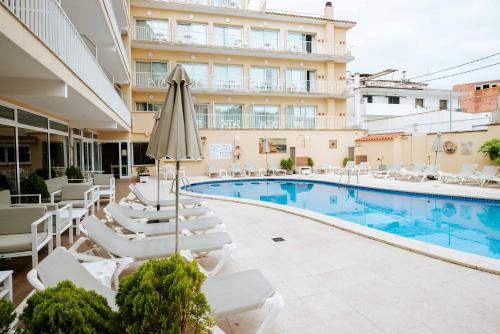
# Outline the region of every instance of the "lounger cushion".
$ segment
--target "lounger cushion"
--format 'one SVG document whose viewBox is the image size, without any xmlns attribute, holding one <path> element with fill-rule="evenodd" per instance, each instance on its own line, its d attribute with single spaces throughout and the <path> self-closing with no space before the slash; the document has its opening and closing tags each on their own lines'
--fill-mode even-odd
<svg viewBox="0 0 500 334">
<path fill-rule="evenodd" d="M 84 193 L 89 190 L 92 186 L 86 183 L 82 183 L 80 184 L 71 184 L 63 185 L 62 188 L 61 200 L 63 201 L 70 200 L 83 200 L 84 198 Z"/>
<path fill-rule="evenodd" d="M 249 270 L 226 275 L 221 275 L 214 277 L 207 278 L 202 287 L 202 289 L 216 317 L 221 317 L 261 308 L 269 297 L 275 292 L 275 289 L 259 270 Z"/>
<path fill-rule="evenodd" d="M 158 200 L 153 200 L 146 198 L 137 186 L 132 184 L 130 188 L 137 199 L 147 206 L 156 207 L 158 203 Z M 203 203 L 204 201 L 203 199 L 195 198 L 181 198 L 179 201 L 181 205 L 197 205 Z M 160 200 L 160 207 L 169 207 L 176 206 L 175 199 L 167 200 Z"/>
<path fill-rule="evenodd" d="M 0 210 L 0 231 L 0 235 L 27 234 L 31 233 L 31 224 L 44 216 L 46 212 L 46 208 L 43 206 L 20 206 L 18 207 L 1 207 Z M 47 228 L 46 224 L 40 224 L 38 227 L 38 232 L 44 232 Z"/>
<path fill-rule="evenodd" d="M 32 251 L 32 237 L 31 233 L 21 233 L 23 234 L 0 235 L 0 253 L 12 253 L 17 252 Z M 42 232 L 37 234 L 37 244 L 39 244 L 47 237 L 47 233 Z"/>
<path fill-rule="evenodd" d="M 6 190 L 8 189 L 0 191 L 0 205 L 5 205 L 9 206 L 12 204 L 11 199 L 11 195 L 10 190 Z"/>
<path fill-rule="evenodd" d="M 94 216 L 86 217 L 82 224 L 87 232 L 89 238 L 95 242 L 101 247 L 110 253 L 120 257 L 132 257 L 138 260 L 159 257 L 167 257 L 175 253 L 175 237 L 171 236 L 151 239 L 129 240 L 117 234 Z M 179 250 L 190 250 L 195 253 L 208 252 L 221 249 L 226 245 L 232 243 L 232 241 L 228 234 L 220 232 L 221 233 L 212 233 L 203 235 L 183 236 L 179 236 Z"/>
<path fill-rule="evenodd" d="M 95 174 L 93 178 L 94 180 L 94 185 L 107 186 L 109 186 L 111 181 L 114 177 L 114 175 L 110 174 Z"/>
<path fill-rule="evenodd" d="M 48 287 L 54 287 L 60 282 L 66 280 L 70 280 L 78 287 L 88 290 L 92 290 L 106 298 L 111 308 L 116 311 L 117 307 L 115 303 L 115 292 L 112 290 L 107 288 L 96 279 L 79 263 L 77 259 L 66 250 L 62 248 L 58 248 L 43 260 L 40 262 L 36 268 L 39 276 L 43 284 Z"/>
</svg>

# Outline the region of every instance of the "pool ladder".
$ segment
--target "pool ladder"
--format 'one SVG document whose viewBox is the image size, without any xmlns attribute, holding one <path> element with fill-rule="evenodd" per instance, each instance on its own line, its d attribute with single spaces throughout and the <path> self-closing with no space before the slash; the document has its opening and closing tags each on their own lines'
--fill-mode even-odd
<svg viewBox="0 0 500 334">
<path fill-rule="evenodd" d="M 180 187 L 185 187 L 186 190 L 191 190 L 191 185 L 187 177 L 185 176 L 181 176 L 183 177 L 179 177 Z M 171 184 L 171 192 L 173 192 L 175 191 L 174 186 L 175 188 L 175 179 L 174 179 Z"/>
</svg>

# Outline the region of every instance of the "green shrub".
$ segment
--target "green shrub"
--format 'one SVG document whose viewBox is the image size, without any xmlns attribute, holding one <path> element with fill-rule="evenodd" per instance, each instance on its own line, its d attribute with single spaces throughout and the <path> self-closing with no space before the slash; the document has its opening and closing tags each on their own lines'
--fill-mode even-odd
<svg viewBox="0 0 500 334">
<path fill-rule="evenodd" d="M 144 166 L 140 166 L 138 167 L 137 168 L 137 172 L 138 176 L 139 174 L 143 174 L 148 173 L 148 168 Z"/>
<path fill-rule="evenodd" d="M 48 190 L 47 186 L 43 178 L 36 174 L 37 173 L 33 173 L 27 177 L 21 180 L 21 192 L 24 194 L 41 194 L 42 199 L 48 198 L 50 196 Z M 26 202 L 32 202 L 36 201 L 35 198 L 28 197 L 22 201 Z"/>
<path fill-rule="evenodd" d="M 7 334 L 9 331 L 10 326 L 15 319 L 15 311 L 14 313 L 15 308 L 13 304 L 11 302 L 4 299 L 0 299 L 0 334 Z"/>
<path fill-rule="evenodd" d="M 490 140 L 489 140 L 482 144 L 479 150 L 479 152 L 489 157 L 490 160 L 498 164 L 500 164 L 500 139 L 495 138 Z"/>
<path fill-rule="evenodd" d="M 79 167 L 72 165 L 74 166 L 67 167 L 65 173 L 69 180 L 70 179 L 76 179 L 80 180 L 84 179 L 83 173 Z M 83 182 L 81 181 L 72 181 L 75 182 Z"/>
<path fill-rule="evenodd" d="M 312 168 L 313 166 L 314 168 L 314 162 L 312 158 L 308 157 L 307 161 L 307 165 Z"/>
<path fill-rule="evenodd" d="M 349 161 L 349 158 L 347 157 L 345 157 L 342 162 L 342 167 L 345 167 L 346 166 L 348 161 Z"/>
<path fill-rule="evenodd" d="M 186 262 L 179 254 L 166 259 L 149 261 L 143 265 L 134 273 L 121 281 L 116 301 L 120 309 L 119 314 L 120 323 L 126 333 L 203 333 L 214 325 L 209 304 L 201 290 L 205 277 L 199 270 L 196 262 Z"/>
<path fill-rule="evenodd" d="M 280 166 L 281 168 L 286 170 L 289 171 L 293 169 L 293 166 L 294 164 L 291 158 L 287 158 L 289 159 L 282 159 L 280 162 Z"/>
<path fill-rule="evenodd" d="M 20 318 L 23 323 L 25 328 L 23 332 L 27 334 L 38 333 L 84 333 L 88 334 L 95 333 L 113 333 L 114 323 L 116 316 L 107 303 L 106 299 L 95 292 L 76 287 L 71 281 L 62 281 L 54 288 L 49 288 L 43 291 L 39 291 L 27 300 L 27 305 Z"/>
</svg>

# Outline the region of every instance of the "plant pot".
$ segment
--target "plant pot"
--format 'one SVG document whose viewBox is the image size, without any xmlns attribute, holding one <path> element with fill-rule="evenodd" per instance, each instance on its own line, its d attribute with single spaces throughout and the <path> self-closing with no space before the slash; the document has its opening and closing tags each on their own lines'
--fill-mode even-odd
<svg viewBox="0 0 500 334">
<path fill-rule="evenodd" d="M 138 175 L 139 182 L 141 183 L 145 183 L 149 182 L 149 180 L 150 174 L 148 173 L 142 173 Z"/>
<path fill-rule="evenodd" d="M 293 170 L 287 170 L 287 175 L 293 175 Z"/>
</svg>

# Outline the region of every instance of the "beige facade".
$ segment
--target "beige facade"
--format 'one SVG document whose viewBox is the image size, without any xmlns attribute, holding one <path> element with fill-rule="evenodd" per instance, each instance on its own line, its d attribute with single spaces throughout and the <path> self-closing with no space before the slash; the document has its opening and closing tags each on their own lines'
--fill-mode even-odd
<svg viewBox="0 0 500 334">
<path fill-rule="evenodd" d="M 368 162 L 373 166 L 378 166 L 379 162 L 377 159 L 383 157 L 383 164 L 390 165 L 395 163 L 410 164 L 419 162 L 424 163 L 434 163 L 435 159 L 435 154 L 432 149 L 436 134 L 430 134 L 426 135 L 407 135 L 395 136 L 393 139 L 365 141 L 358 141 L 356 144 L 355 154 L 367 157 Z M 477 164 L 480 169 L 485 165 L 493 165 L 494 163 L 477 151 L 485 141 L 495 138 L 500 138 L 500 125 L 492 125 L 485 131 L 458 132 L 442 133 L 443 142 L 450 142 L 457 146 L 454 153 L 438 152 L 437 162 L 440 166 L 440 169 L 447 172 L 459 172 L 462 164 L 469 163 Z"/>
</svg>

